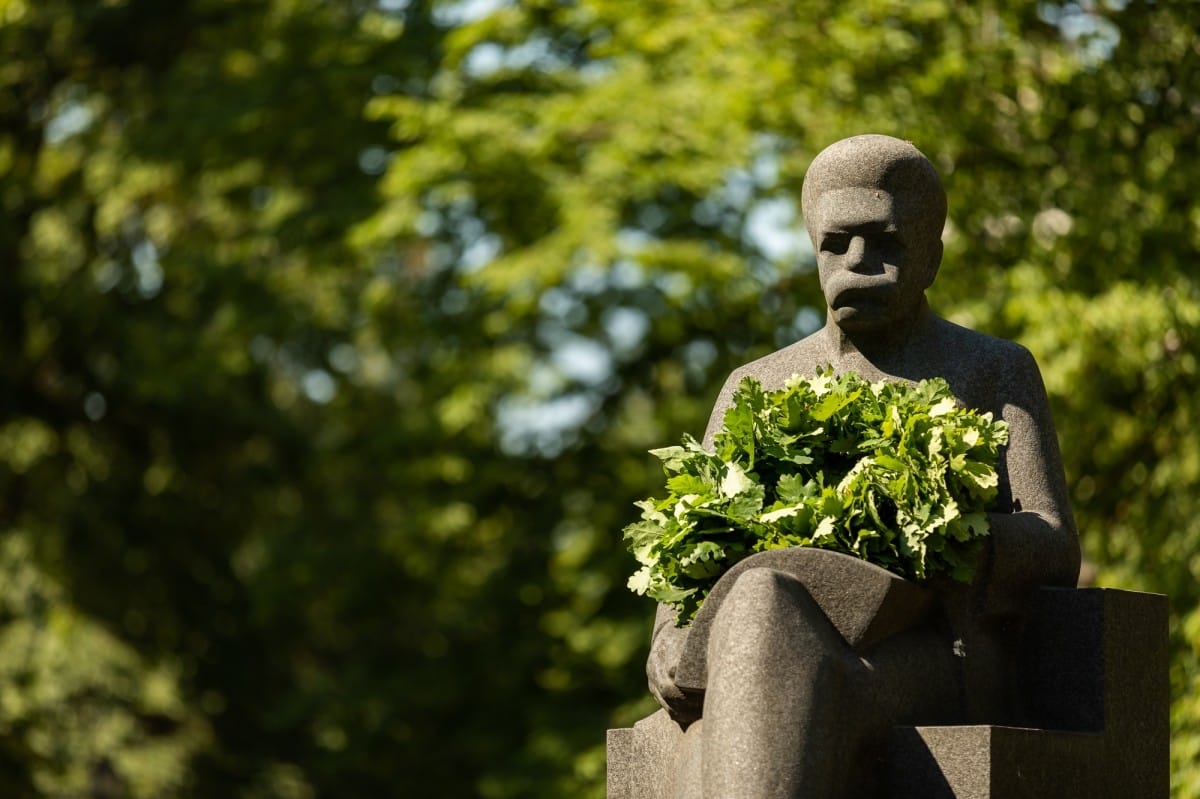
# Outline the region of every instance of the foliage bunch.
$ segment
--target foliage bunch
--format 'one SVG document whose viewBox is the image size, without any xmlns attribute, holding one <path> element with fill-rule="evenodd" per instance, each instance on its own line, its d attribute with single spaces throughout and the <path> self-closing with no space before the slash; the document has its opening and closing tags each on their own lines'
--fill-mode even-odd
<svg viewBox="0 0 1200 799">
<path fill-rule="evenodd" d="M 710 453 L 687 434 L 680 445 L 654 450 L 668 476 L 666 498 L 641 500 L 642 520 L 625 527 L 624 536 L 641 567 L 629 580 L 630 589 L 676 608 L 681 623 L 689 623 L 710 589 L 727 569 L 753 552 L 796 546 L 820 547 L 856 556 L 910 579 L 922 580 L 941 572 L 964 582 L 972 578 L 982 538 L 990 532 L 985 508 L 996 497 L 998 448 L 1007 442 L 1007 424 L 984 413 L 959 408 L 942 378 L 922 381 L 916 386 L 893 382 L 870 383 L 853 373 L 836 376 L 828 367 L 810 379 L 794 375 L 782 390 L 766 392 L 752 376 L 741 381 Z"/>
</svg>

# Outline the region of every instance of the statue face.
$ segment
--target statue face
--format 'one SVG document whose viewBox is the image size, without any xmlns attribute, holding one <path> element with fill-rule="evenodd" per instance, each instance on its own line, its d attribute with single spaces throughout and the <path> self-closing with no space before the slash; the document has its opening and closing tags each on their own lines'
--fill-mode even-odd
<svg viewBox="0 0 1200 799">
<path fill-rule="evenodd" d="M 899 212 L 894 198 L 884 190 L 871 188 L 842 188 L 828 191 L 817 199 L 815 218 L 810 225 L 822 289 L 833 321 L 846 332 L 874 331 L 886 332 L 887 328 L 905 324 L 918 312 L 923 294 L 932 281 L 940 261 L 941 243 L 928 241 L 929 236 Z"/>
</svg>

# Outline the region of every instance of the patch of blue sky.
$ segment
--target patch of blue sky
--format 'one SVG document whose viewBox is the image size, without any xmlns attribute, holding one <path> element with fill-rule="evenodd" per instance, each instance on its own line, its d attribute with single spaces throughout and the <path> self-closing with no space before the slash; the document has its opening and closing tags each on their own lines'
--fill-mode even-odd
<svg viewBox="0 0 1200 799">
<path fill-rule="evenodd" d="M 440 26 L 449 27 L 461 26 L 483 18 L 512 3 L 507 0 L 458 0 L 458 2 L 446 2 L 435 4 L 433 8 L 432 15 L 434 22 Z M 410 3 L 404 2 L 405 7 Z"/>
</svg>

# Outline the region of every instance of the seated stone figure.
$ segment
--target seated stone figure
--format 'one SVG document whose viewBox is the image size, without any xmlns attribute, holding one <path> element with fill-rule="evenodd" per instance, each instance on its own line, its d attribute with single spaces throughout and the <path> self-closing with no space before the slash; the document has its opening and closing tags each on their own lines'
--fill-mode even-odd
<svg viewBox="0 0 1200 799">
<path fill-rule="evenodd" d="M 1009 424 L 1010 442 L 999 460 L 1000 494 L 989 516 L 991 534 L 972 584 L 933 580 L 934 611 L 861 652 L 840 635 L 800 577 L 770 568 L 745 568 L 724 596 L 708 631 L 706 681 L 701 690 L 676 684 L 676 670 L 690 630 L 674 627 L 672 614 L 660 607 L 648 665 L 651 692 L 682 727 L 703 718 L 699 763 L 688 761 L 704 797 L 871 797 L 881 790 L 879 773 L 889 730 L 898 724 L 1003 723 L 1013 715 L 1008 676 L 1025 597 L 1037 586 L 1074 586 L 1080 558 L 1058 447 L 1040 374 L 1031 355 L 1019 345 L 962 328 L 932 313 L 924 295 L 940 267 L 947 198 L 932 164 L 911 144 L 885 136 L 867 135 L 839 141 L 816 156 L 803 183 L 802 206 L 828 308 L 826 325 L 811 336 L 733 371 L 715 405 L 705 438 L 710 445 L 740 380 L 749 374 L 776 390 L 794 373 L 810 375 L 828 363 L 838 372 L 853 371 L 872 381 L 943 377 L 962 406 L 991 412 Z"/>
</svg>

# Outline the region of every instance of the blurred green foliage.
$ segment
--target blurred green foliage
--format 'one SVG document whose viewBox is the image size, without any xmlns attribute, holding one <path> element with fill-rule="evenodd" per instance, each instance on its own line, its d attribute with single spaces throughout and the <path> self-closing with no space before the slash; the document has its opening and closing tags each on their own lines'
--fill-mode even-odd
<svg viewBox="0 0 1200 799">
<path fill-rule="evenodd" d="M 619 540 L 637 499 L 662 480 L 647 450 L 701 430 L 718 385 L 732 366 L 803 335 L 821 322 L 820 297 L 794 203 L 807 162 L 822 146 L 853 132 L 883 132 L 914 140 L 942 170 L 952 202 L 945 267 L 931 299 L 955 320 L 1027 343 L 1041 362 L 1055 408 L 1080 528 L 1102 583 L 1171 594 L 1174 797 L 1200 797 L 1200 284 L 1193 263 L 1200 246 L 1200 160 L 1200 5 L 1156 2 L 1016 2 L 503 0 L 0 0 L 0 795 L 18 797 L 602 796 L 604 727 L 628 724 L 650 708 L 641 671 L 652 608 L 623 588 L 634 565 Z"/>
</svg>

